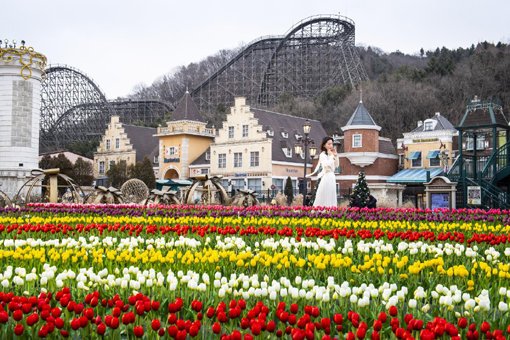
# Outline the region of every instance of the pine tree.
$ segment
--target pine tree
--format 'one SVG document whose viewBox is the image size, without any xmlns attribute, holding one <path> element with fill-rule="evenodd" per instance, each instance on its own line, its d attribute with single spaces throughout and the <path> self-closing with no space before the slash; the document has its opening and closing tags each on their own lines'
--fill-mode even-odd
<svg viewBox="0 0 510 340">
<path fill-rule="evenodd" d="M 367 206 L 367 201 L 370 195 L 370 191 L 366 182 L 365 174 L 362 170 L 359 174 L 353 193 L 351 197 L 351 201 L 350 206 L 353 207 L 358 207 L 362 208 Z"/>
<path fill-rule="evenodd" d="M 286 194 L 288 204 L 292 204 L 291 203 L 293 200 L 293 188 L 292 181 L 290 177 L 289 176 L 286 180 L 284 192 L 285 196 Z"/>
</svg>

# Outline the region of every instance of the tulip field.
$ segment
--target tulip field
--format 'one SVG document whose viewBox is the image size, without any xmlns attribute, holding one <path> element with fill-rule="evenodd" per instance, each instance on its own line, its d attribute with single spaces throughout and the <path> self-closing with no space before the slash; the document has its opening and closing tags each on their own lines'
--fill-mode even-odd
<svg viewBox="0 0 510 340">
<path fill-rule="evenodd" d="M 55 204 L 31 204 L 24 208 L 0 208 L 0 339 L 64 338 L 81 339 L 403 339 L 510 339 L 510 217 L 508 211 L 387 209 L 266 207 L 241 208 L 213 206 L 65 205 Z"/>
</svg>

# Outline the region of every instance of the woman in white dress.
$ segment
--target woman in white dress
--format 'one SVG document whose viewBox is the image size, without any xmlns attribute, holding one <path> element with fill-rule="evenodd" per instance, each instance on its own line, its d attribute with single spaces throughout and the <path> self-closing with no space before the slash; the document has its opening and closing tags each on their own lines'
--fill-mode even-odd
<svg viewBox="0 0 510 340">
<path fill-rule="evenodd" d="M 338 155 L 334 147 L 332 137 L 325 137 L 321 144 L 321 152 L 319 156 L 319 161 L 314 171 L 306 177 L 310 177 L 317 173 L 320 167 L 322 167 L 322 171 L 318 175 L 320 182 L 317 189 L 315 199 L 313 206 L 332 207 L 337 207 L 336 184 L 334 171 L 339 165 Z"/>
</svg>

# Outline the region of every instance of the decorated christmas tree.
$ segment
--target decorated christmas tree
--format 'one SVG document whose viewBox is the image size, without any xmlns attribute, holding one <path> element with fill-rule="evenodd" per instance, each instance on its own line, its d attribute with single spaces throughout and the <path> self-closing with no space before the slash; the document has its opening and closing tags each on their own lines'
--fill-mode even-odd
<svg viewBox="0 0 510 340">
<path fill-rule="evenodd" d="M 362 170 L 359 174 L 354 190 L 351 196 L 351 200 L 350 205 L 352 207 L 358 207 L 362 208 L 367 206 L 367 200 L 370 195 L 370 191 L 366 182 L 365 174 Z"/>
</svg>

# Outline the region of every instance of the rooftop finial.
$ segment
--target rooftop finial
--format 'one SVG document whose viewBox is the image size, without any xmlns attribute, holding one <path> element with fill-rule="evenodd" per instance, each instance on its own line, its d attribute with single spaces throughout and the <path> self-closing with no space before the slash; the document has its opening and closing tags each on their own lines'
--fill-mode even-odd
<svg viewBox="0 0 510 340">
<path fill-rule="evenodd" d="M 362 87 L 360 83 L 360 103 L 362 103 Z"/>
<path fill-rule="evenodd" d="M 186 86 L 186 93 L 189 94 L 188 86 Z"/>
</svg>

